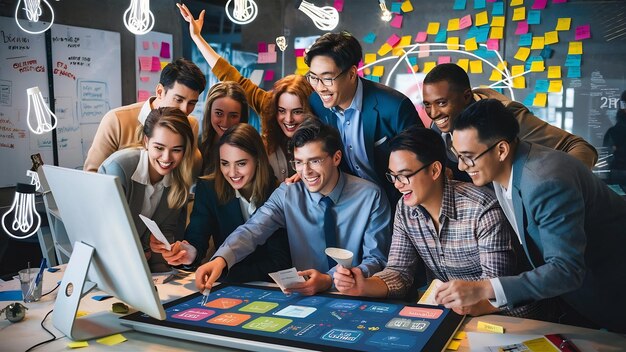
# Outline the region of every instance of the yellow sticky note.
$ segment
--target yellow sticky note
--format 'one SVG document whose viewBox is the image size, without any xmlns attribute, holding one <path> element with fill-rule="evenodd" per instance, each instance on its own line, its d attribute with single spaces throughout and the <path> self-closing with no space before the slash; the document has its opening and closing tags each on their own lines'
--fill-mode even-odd
<svg viewBox="0 0 626 352">
<path fill-rule="evenodd" d="M 454 18 L 448 20 L 447 30 L 450 31 L 455 30 L 459 30 L 460 28 L 460 19 L 458 18 Z"/>
<path fill-rule="evenodd" d="M 448 345 L 446 348 L 448 350 L 457 351 L 460 346 L 461 342 L 462 341 L 456 340 L 452 340 Z"/>
<path fill-rule="evenodd" d="M 436 35 L 439 31 L 440 23 L 438 22 L 430 22 L 428 25 L 427 30 L 427 34 L 432 35 Z"/>
<path fill-rule="evenodd" d="M 549 66 L 548 69 L 548 73 L 547 78 L 561 78 L 561 66 Z"/>
<path fill-rule="evenodd" d="M 384 66 L 374 66 L 373 69 L 372 76 L 379 77 L 381 77 L 384 73 Z"/>
<path fill-rule="evenodd" d="M 467 72 L 468 72 L 469 66 L 469 59 L 459 59 L 457 63 L 458 66 L 462 68 Z"/>
<path fill-rule="evenodd" d="M 490 32 L 490 39 L 503 39 L 504 35 L 504 28 L 502 27 L 491 27 Z"/>
<path fill-rule="evenodd" d="M 405 54 L 404 48 L 398 47 L 396 47 L 392 49 L 392 55 L 397 56 L 401 56 Z"/>
<path fill-rule="evenodd" d="M 523 74 L 525 70 L 524 67 L 524 65 L 513 65 L 511 68 L 511 75 L 513 76 Z"/>
<path fill-rule="evenodd" d="M 545 71 L 544 61 L 532 61 L 531 64 L 530 71 L 533 72 L 541 72 Z"/>
<path fill-rule="evenodd" d="M 478 49 L 478 45 L 475 37 L 471 37 L 473 38 L 467 38 L 469 39 L 465 40 L 465 50 L 469 51 L 473 51 Z"/>
<path fill-rule="evenodd" d="M 524 341 L 521 343 L 524 345 L 531 351 L 554 352 L 559 352 L 559 349 L 558 349 L 549 341 L 545 337 L 541 337 L 536 339 Z"/>
<path fill-rule="evenodd" d="M 487 11 L 482 11 L 484 12 L 477 13 L 475 19 L 475 26 L 479 26 L 483 25 L 488 24 L 488 15 Z"/>
<path fill-rule="evenodd" d="M 308 67 L 305 62 L 304 57 L 296 57 L 296 68 L 299 69 L 308 69 Z"/>
<path fill-rule="evenodd" d="M 563 84 L 562 85 L 562 80 L 550 80 L 548 91 L 548 92 L 553 93 L 557 93 L 561 92 Z"/>
<path fill-rule="evenodd" d="M 520 21 L 526 19 L 526 8 L 524 7 L 519 7 L 514 9 L 512 21 Z"/>
<path fill-rule="evenodd" d="M 504 333 L 504 327 L 493 324 L 487 323 L 482 321 L 478 321 L 477 326 L 477 330 L 482 332 L 503 333 Z"/>
<path fill-rule="evenodd" d="M 470 63 L 470 72 L 473 73 L 483 73 L 483 69 L 482 60 L 471 60 Z"/>
<path fill-rule="evenodd" d="M 73 349 L 78 348 L 88 347 L 89 345 L 90 344 L 86 341 L 74 341 L 69 343 L 68 342 L 67 346 Z"/>
<path fill-rule="evenodd" d="M 459 44 L 460 40 L 459 37 L 448 37 L 447 40 L 447 46 L 448 50 L 458 50 L 459 48 Z"/>
<path fill-rule="evenodd" d="M 544 48 L 544 37 L 533 37 L 532 40 L 531 49 L 534 50 L 540 50 Z"/>
<path fill-rule="evenodd" d="M 557 23 L 556 30 L 559 31 L 565 31 L 570 30 L 571 24 L 571 18 L 559 18 Z"/>
<path fill-rule="evenodd" d="M 514 57 L 515 58 L 521 61 L 526 61 L 528 57 L 530 54 L 530 48 L 526 47 L 520 47 Z"/>
<path fill-rule="evenodd" d="M 492 18 L 491 27 L 504 27 L 505 23 L 505 17 L 503 16 L 493 16 Z"/>
<path fill-rule="evenodd" d="M 423 66 L 423 73 L 427 73 L 431 71 L 436 65 L 436 62 L 425 62 Z"/>
<path fill-rule="evenodd" d="M 559 42 L 558 32 L 556 31 L 549 31 L 544 34 L 545 42 L 546 45 L 554 44 Z"/>
<path fill-rule="evenodd" d="M 523 5 L 524 1 L 525 0 L 511 0 L 510 4 L 511 8 L 512 6 L 516 6 Z"/>
<path fill-rule="evenodd" d="M 536 93 L 535 97 L 533 101 L 533 106 L 536 107 L 545 107 L 547 102 L 547 94 L 545 93 Z"/>
<path fill-rule="evenodd" d="M 403 2 L 401 6 L 401 9 L 404 13 L 413 11 L 413 7 L 411 1 L 407 0 Z"/>
<path fill-rule="evenodd" d="M 384 56 L 390 52 L 393 48 L 392 46 L 387 43 L 384 43 L 379 49 L 377 53 L 380 56 Z"/>
<path fill-rule="evenodd" d="M 466 332 L 464 331 L 458 331 L 453 337 L 453 339 L 460 340 L 462 340 L 466 338 Z"/>
<path fill-rule="evenodd" d="M 495 82 L 502 80 L 502 75 L 498 70 L 494 69 L 493 69 L 489 79 L 491 81 L 497 81 Z"/>
<path fill-rule="evenodd" d="M 569 44 L 568 55 L 573 54 L 583 54 L 583 49 L 582 42 L 578 41 L 579 42 L 574 41 L 576 42 L 570 42 Z"/>
<path fill-rule="evenodd" d="M 375 53 L 366 53 L 364 59 L 364 63 L 367 64 L 371 63 L 376 61 L 377 57 Z"/>
<path fill-rule="evenodd" d="M 411 44 L 412 36 L 410 36 L 412 35 L 402 36 L 400 42 L 398 46 L 401 47 L 405 47 L 410 45 Z"/>
<path fill-rule="evenodd" d="M 514 79 L 513 77 L 513 88 L 519 89 L 523 89 L 526 88 L 525 76 L 520 76 L 516 77 L 514 76 L 521 75 L 525 72 L 525 68 L 524 65 L 513 65 L 511 68 L 511 75 L 515 77 Z"/>
<path fill-rule="evenodd" d="M 115 334 L 103 338 L 97 339 L 96 342 L 106 345 L 111 346 L 127 341 L 127 339 L 121 334 Z"/>
<path fill-rule="evenodd" d="M 497 64 L 497 68 L 498 68 L 503 71 L 504 71 L 504 70 L 507 66 L 507 61 L 502 61 Z"/>
<path fill-rule="evenodd" d="M 296 69 L 294 72 L 294 74 L 303 76 L 307 74 L 308 73 L 308 69 Z"/>
<path fill-rule="evenodd" d="M 160 67 L 162 71 L 165 67 L 166 66 L 170 63 L 168 62 L 161 61 L 160 63 Z"/>
<path fill-rule="evenodd" d="M 89 315 L 90 313 L 86 311 L 82 311 L 80 310 L 76 312 L 76 318 L 79 318 L 83 316 Z"/>
</svg>

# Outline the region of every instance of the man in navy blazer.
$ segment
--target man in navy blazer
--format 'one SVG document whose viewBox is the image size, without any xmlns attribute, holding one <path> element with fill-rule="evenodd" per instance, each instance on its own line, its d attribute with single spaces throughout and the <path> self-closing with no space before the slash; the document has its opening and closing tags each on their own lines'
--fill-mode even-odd
<svg viewBox="0 0 626 352">
<path fill-rule="evenodd" d="M 514 306 L 550 297 L 556 297 L 563 314 L 559 322 L 596 328 L 603 328 L 622 333 L 626 332 L 626 306 L 622 296 L 626 287 L 626 202 L 610 189 L 581 162 L 568 154 L 517 139 L 519 127 L 512 113 L 496 99 L 486 99 L 471 105 L 455 121 L 453 147 L 460 160 L 459 168 L 468 172 L 474 183 L 481 186 L 493 181 L 496 194 L 505 214 L 515 230 L 533 269 L 519 275 L 474 282 L 457 281 L 444 284 L 437 291 L 437 302 L 448 307 L 472 306 L 478 300 L 488 298 L 496 306 Z"/>
<path fill-rule="evenodd" d="M 347 32 L 340 33 L 328 33 L 318 38 L 306 53 L 305 60 L 310 69 L 306 77 L 315 90 L 309 99 L 312 110 L 323 122 L 337 128 L 340 132 L 344 146 L 344 158 L 342 164 L 343 169 L 355 175 L 373 182 L 384 189 L 391 205 L 395 205 L 400 195 L 391 183 L 385 182 L 385 174 L 387 170 L 389 155 L 389 139 L 413 124 L 423 125 L 413 104 L 405 95 L 384 85 L 360 78 L 356 72 L 362 56 L 362 49 L 357 39 Z"/>
</svg>

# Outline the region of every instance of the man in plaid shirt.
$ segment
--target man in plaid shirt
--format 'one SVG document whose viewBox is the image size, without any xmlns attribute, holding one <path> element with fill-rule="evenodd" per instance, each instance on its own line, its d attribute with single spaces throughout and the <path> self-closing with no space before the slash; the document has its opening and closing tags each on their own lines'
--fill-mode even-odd
<svg viewBox="0 0 626 352">
<path fill-rule="evenodd" d="M 391 153 L 387 178 L 402 194 L 395 215 L 392 241 L 387 268 L 369 278 L 365 278 L 358 268 L 348 269 L 339 266 L 334 276 L 334 283 L 341 293 L 359 296 L 401 298 L 406 296 L 413 283 L 414 274 L 420 260 L 427 266 L 429 279 L 436 278 L 444 282 L 460 279 L 473 281 L 517 273 L 516 257 L 511 241 L 515 236 L 498 203 L 497 199 L 489 189 L 477 187 L 472 184 L 447 179 L 444 174 L 446 158 L 445 146 L 440 136 L 430 129 L 412 127 L 402 132 L 390 142 Z M 459 314 L 482 315 L 501 311 L 485 300 L 471 306 L 454 309 Z M 536 304 L 502 312 L 509 315 L 539 318 Z"/>
</svg>

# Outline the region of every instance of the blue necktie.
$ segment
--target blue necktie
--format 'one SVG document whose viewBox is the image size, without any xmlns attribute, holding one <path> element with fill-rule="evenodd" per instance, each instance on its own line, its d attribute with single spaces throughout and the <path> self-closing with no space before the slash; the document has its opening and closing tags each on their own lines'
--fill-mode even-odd
<svg viewBox="0 0 626 352">
<path fill-rule="evenodd" d="M 326 248 L 331 247 L 337 247 L 336 230 L 336 223 L 334 215 L 332 210 L 333 206 L 333 200 L 327 196 L 324 196 L 320 202 L 322 203 L 324 212 L 324 221 L 323 228 L 325 236 Z M 335 266 L 335 262 L 331 258 L 327 256 L 328 263 L 329 269 Z"/>
</svg>

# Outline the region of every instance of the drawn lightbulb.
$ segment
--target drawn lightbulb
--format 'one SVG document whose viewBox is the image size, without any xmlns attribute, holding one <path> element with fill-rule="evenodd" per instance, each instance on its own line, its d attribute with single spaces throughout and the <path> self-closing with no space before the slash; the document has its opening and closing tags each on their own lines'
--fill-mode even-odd
<svg viewBox="0 0 626 352">
<path fill-rule="evenodd" d="M 299 3 L 297 3 L 298 7 L 297 8 L 304 13 L 313 20 L 313 22 L 318 29 L 326 31 L 330 31 L 334 29 L 338 24 L 339 20 L 339 16 L 338 12 L 335 8 L 330 6 L 318 7 L 313 4 L 303 0 Z"/>
<path fill-rule="evenodd" d="M 40 90 L 37 86 L 27 89 L 28 100 L 27 121 L 28 126 L 31 131 L 36 134 L 41 134 L 52 131 L 57 126 L 57 118 L 45 102 Z"/>
<path fill-rule="evenodd" d="M 288 45 L 285 36 L 280 36 L 276 38 L 276 43 L 280 50 L 284 52 Z"/>
<path fill-rule="evenodd" d="M 41 224 L 41 218 L 35 208 L 35 186 L 30 184 L 18 183 L 16 189 L 15 197 L 11 207 L 2 217 L 2 227 L 7 234 L 12 237 L 18 239 L 23 239 L 32 236 L 39 228 Z"/>
<path fill-rule="evenodd" d="M 44 32 L 48 30 L 52 25 L 54 21 L 54 12 L 51 6 L 47 0 L 19 0 L 15 12 L 15 20 L 19 28 L 28 33 L 33 34 L 39 34 Z M 35 23 L 39 22 L 39 20 L 43 13 L 43 9 L 41 5 L 42 1 L 49 9 L 51 20 L 50 18 L 49 24 L 42 29 L 38 30 L 30 30 L 25 28 L 20 24 L 18 16 L 21 8 L 25 13 L 26 17 L 30 22 Z"/>
<path fill-rule="evenodd" d="M 382 12 L 381 16 L 381 20 L 388 22 L 392 19 L 392 13 L 387 9 L 386 5 L 385 0 L 379 0 L 379 5 Z"/>
<path fill-rule="evenodd" d="M 232 16 L 229 10 L 230 5 L 233 0 L 228 0 L 225 6 L 225 10 L 226 14 L 230 21 L 236 24 L 243 25 L 247 24 L 253 21 L 256 17 L 258 13 L 258 7 L 256 3 L 252 0 L 234 0 L 234 4 L 232 14 Z"/>
<path fill-rule="evenodd" d="M 132 33 L 136 35 L 142 35 L 151 31 L 155 22 L 153 13 L 150 10 L 150 4 L 149 0 L 131 0 L 130 6 L 128 8 L 124 13 L 123 17 L 126 28 Z"/>
</svg>

